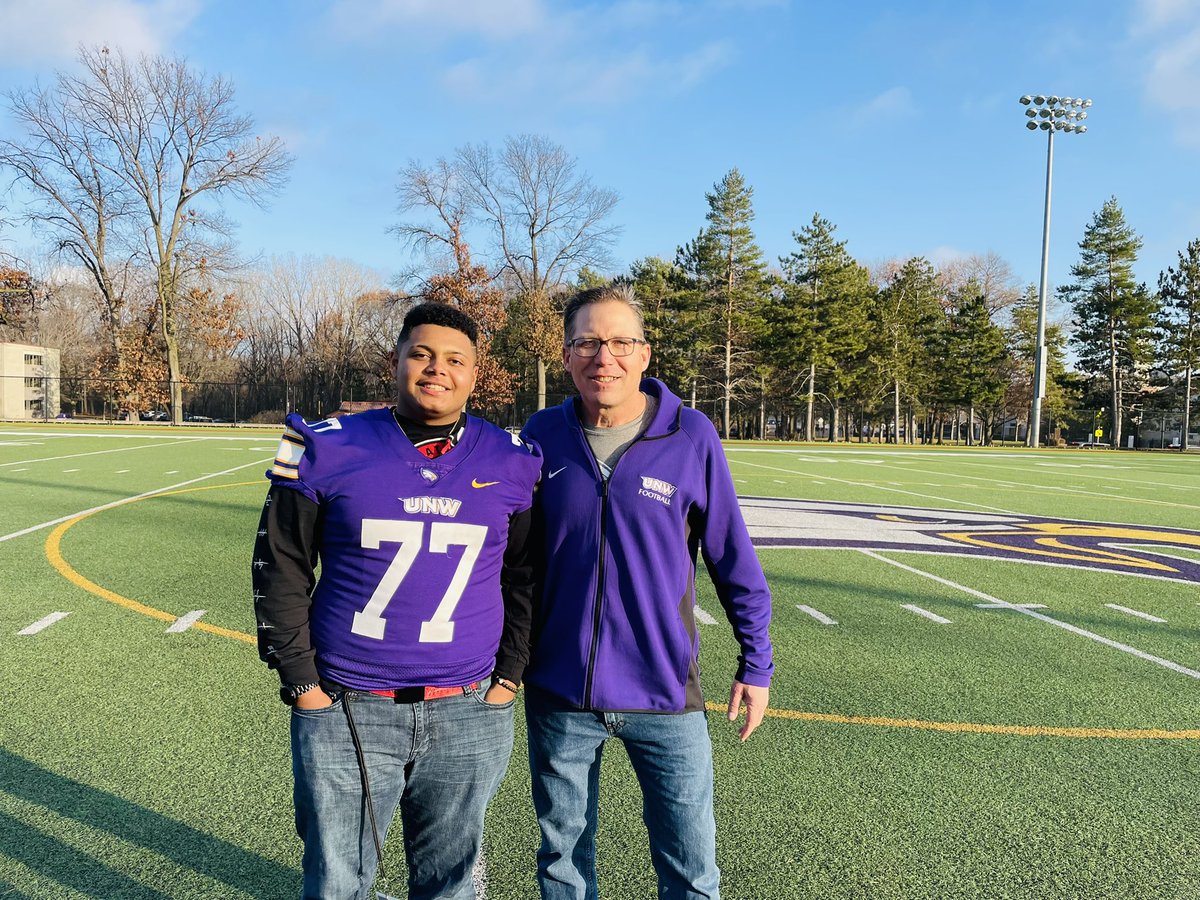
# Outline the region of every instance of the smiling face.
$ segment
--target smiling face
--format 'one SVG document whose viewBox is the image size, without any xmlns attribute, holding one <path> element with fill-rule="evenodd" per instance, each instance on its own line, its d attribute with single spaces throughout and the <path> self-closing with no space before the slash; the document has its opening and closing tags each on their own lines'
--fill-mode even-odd
<svg viewBox="0 0 1200 900">
<path fill-rule="evenodd" d="M 625 424 L 640 415 L 644 407 L 644 399 L 640 391 L 640 383 L 649 363 L 651 352 L 648 344 L 640 343 L 635 346 L 630 356 L 614 357 L 607 345 L 601 347 L 594 357 L 585 358 L 572 351 L 569 345 L 564 348 L 563 361 L 580 395 L 589 424 L 612 426 Z M 626 303 L 615 300 L 606 300 L 581 307 L 574 320 L 570 340 L 590 338 L 602 341 L 621 337 L 642 339 L 643 335 L 637 315 Z"/>
<path fill-rule="evenodd" d="M 460 416 L 475 385 L 477 370 L 475 349 L 467 335 L 457 329 L 439 325 L 423 324 L 413 329 L 407 340 L 392 353 L 389 360 L 398 384 L 397 409 L 402 416 L 431 425 L 453 424 Z"/>
</svg>

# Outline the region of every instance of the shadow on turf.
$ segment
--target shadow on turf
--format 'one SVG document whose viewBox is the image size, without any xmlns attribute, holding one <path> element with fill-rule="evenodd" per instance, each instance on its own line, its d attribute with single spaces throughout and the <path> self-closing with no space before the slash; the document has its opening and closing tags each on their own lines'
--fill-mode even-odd
<svg viewBox="0 0 1200 900">
<path fill-rule="evenodd" d="M 114 795 L 49 771 L 0 747 L 0 791 L 147 850 L 240 891 L 259 898 L 295 896 L 300 880 L 299 872 Z M 62 842 L 0 812 L 0 846 L 7 855 L 48 878 L 96 898 L 120 897 L 141 900 L 165 900 L 176 895 L 159 893 Z"/>
</svg>

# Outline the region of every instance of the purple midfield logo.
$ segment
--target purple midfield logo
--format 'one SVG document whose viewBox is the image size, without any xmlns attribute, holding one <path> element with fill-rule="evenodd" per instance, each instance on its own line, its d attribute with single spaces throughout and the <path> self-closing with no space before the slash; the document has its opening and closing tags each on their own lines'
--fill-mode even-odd
<svg viewBox="0 0 1200 900">
<path fill-rule="evenodd" d="M 1200 532 L 1169 527 L 1089 522 L 1033 516 L 768 498 L 740 497 L 739 502 L 754 545 L 760 549 L 783 548 L 867 549 L 881 551 L 904 551 L 969 556 L 1097 570 L 1200 584 Z"/>
</svg>

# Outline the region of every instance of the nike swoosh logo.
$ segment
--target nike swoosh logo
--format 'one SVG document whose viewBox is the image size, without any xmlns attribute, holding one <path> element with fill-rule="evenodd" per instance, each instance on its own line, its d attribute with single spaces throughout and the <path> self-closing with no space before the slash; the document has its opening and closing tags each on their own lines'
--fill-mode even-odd
<svg viewBox="0 0 1200 900">
<path fill-rule="evenodd" d="M 566 467 L 564 466 L 557 470 L 548 473 L 548 479 L 552 479 L 558 474 L 564 471 Z"/>
<path fill-rule="evenodd" d="M 470 485 L 474 488 L 483 488 L 495 485 L 500 483 L 499 481 L 485 482 L 481 483 L 474 479 L 473 479 Z"/>
</svg>

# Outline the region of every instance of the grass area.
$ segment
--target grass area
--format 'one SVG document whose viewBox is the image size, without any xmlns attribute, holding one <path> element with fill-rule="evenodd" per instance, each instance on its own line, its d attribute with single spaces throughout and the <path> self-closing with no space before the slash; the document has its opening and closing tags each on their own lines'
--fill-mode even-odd
<svg viewBox="0 0 1200 900">
<path fill-rule="evenodd" d="M 772 692 L 773 716 L 745 746 L 720 713 L 712 713 L 720 860 L 725 898 L 1200 897 L 1200 739 L 1059 736 L 1061 728 L 1187 731 L 1200 728 L 1200 680 L 1160 663 L 1200 672 L 1200 584 L 1010 559 L 833 547 L 760 551 L 775 598 L 776 679 Z M 292 829 L 286 713 L 250 643 L 218 632 L 165 633 L 171 618 L 204 608 L 203 623 L 246 636 L 253 630 L 248 574 L 251 542 L 275 440 L 270 432 L 0 427 L 0 539 L 0 557 L 5 600 L 0 608 L 0 898 L 290 898 L 299 894 L 299 844 Z M 728 450 L 739 493 L 753 496 L 1068 519 L 1200 532 L 1200 461 L 1168 454 L 734 444 Z M 602 897 L 635 900 L 655 893 L 636 786 L 620 744 L 609 744 L 603 768 L 599 861 Z M 537 829 L 531 806 L 521 716 L 513 762 L 490 815 L 486 841 L 489 898 L 533 898 Z M 710 701 L 725 698 L 737 651 L 727 625 L 703 626 L 702 675 Z M 970 590 L 1010 603 L 1045 603 L 1042 615 L 1075 628 L 1071 631 L 1013 609 L 981 609 Z M 1041 728 L 1034 734 L 931 730 L 927 723 Z M 389 839 L 393 893 L 403 894 L 399 829 Z M 16 632 L 56 610 L 69 616 L 31 637 Z M 71 521 L 72 514 L 160 489 L 159 494 Z M 1197 548 L 1171 543 L 1158 558 L 1197 561 Z M 719 614 L 714 594 L 702 580 L 700 606 Z M 912 604 L 951 621 L 942 626 L 904 608 Z M 837 621 L 828 627 L 798 609 L 803 603 Z M 122 598 L 163 613 L 163 620 L 119 604 Z M 73 582 L 51 564 L 51 537 Z M 1166 620 L 1153 623 L 1105 605 L 1123 606 Z"/>
</svg>

